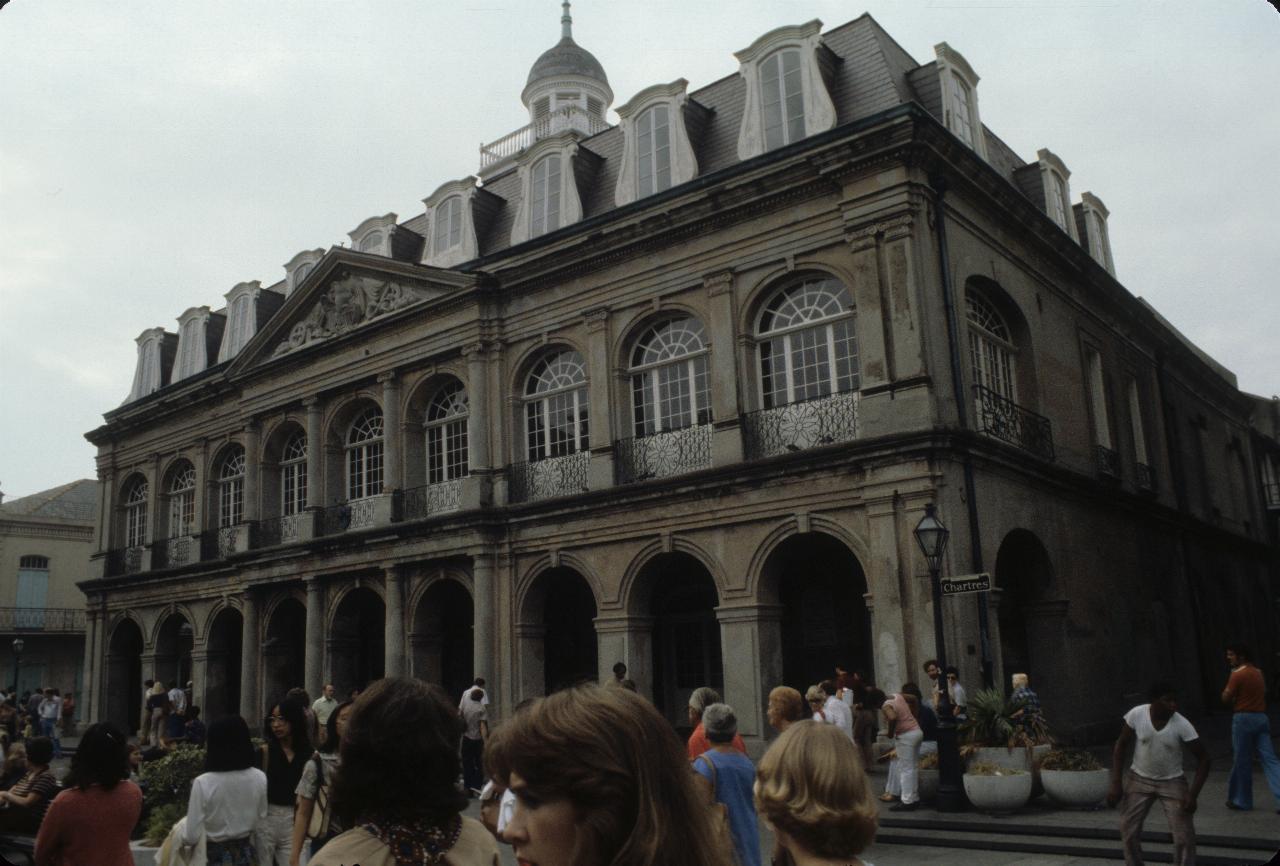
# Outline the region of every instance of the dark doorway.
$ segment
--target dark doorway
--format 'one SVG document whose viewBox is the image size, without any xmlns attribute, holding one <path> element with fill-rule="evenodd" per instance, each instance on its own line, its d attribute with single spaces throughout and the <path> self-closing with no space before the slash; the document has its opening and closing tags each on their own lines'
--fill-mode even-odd
<svg viewBox="0 0 1280 866">
<path fill-rule="evenodd" d="M 413 649 L 414 676 L 439 684 L 452 696 L 460 698 L 464 689 L 473 683 L 473 622 L 474 608 L 471 596 L 463 585 L 454 580 L 445 579 L 435 582 L 426 590 L 418 604 L 411 641 Z"/>
<path fill-rule="evenodd" d="M 369 683 L 384 677 L 385 633 L 385 606 L 382 599 L 371 588 L 359 587 L 344 596 L 338 607 L 329 636 L 329 646 L 331 679 L 340 694 L 345 694 L 354 688 L 364 689 Z"/>
<path fill-rule="evenodd" d="M 1047 599 L 1052 582 L 1052 570 L 1047 552 L 1038 538 L 1028 530 L 1014 530 L 1007 535 L 1000 546 L 996 559 L 995 582 L 1001 593 L 997 614 L 1000 637 L 1000 648 L 1005 680 L 1004 689 L 1009 691 L 1009 675 L 1019 672 L 1037 674 L 1037 663 L 1049 659 L 1038 659 L 1032 630 L 1028 624 L 1028 606 Z"/>
<path fill-rule="evenodd" d="M 184 686 L 191 678 L 191 654 L 194 637 L 193 625 L 181 614 L 175 613 L 170 615 L 164 621 L 156 638 L 154 677 L 165 685 L 166 690 Z"/>
<path fill-rule="evenodd" d="M 234 609 L 225 608 L 217 614 L 211 625 L 208 643 L 207 682 L 203 685 L 205 707 L 201 707 L 203 719 L 210 720 L 225 715 L 240 714 L 240 692 L 242 657 L 242 615 Z M 197 689 L 203 684 L 196 683 Z"/>
<path fill-rule="evenodd" d="M 646 563 L 640 579 L 651 583 L 649 610 L 654 619 L 653 644 L 654 704 L 676 728 L 687 736 L 689 729 L 687 710 L 690 695 L 697 687 L 710 686 L 723 694 L 724 684 L 722 649 L 719 626 L 715 614 L 718 598 L 714 581 L 707 569 L 695 558 L 685 553 L 675 552 L 660 555 Z"/>
<path fill-rule="evenodd" d="M 141 726 L 142 688 L 143 682 L 141 656 L 144 644 L 142 632 L 132 619 L 123 619 L 117 625 L 110 638 L 106 663 L 106 699 L 104 708 L 108 719 L 122 726 L 132 734 L 138 732 Z"/>
<path fill-rule="evenodd" d="M 280 700 L 290 688 L 303 685 L 304 679 L 306 610 L 302 602 L 294 598 L 286 598 L 279 603 L 271 613 L 262 650 L 263 678 L 263 700 L 268 702 Z"/>
<path fill-rule="evenodd" d="M 598 674 L 598 650 L 594 624 L 596 605 L 594 596 L 586 580 L 572 569 L 561 567 L 546 572 L 538 579 L 542 590 L 542 621 L 545 626 L 544 647 L 544 686 L 546 694 L 586 681 L 596 681 Z"/>
</svg>

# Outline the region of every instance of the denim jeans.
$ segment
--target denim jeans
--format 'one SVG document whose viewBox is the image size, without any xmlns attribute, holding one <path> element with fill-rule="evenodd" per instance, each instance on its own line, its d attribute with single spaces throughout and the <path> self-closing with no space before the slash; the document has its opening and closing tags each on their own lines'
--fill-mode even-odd
<svg viewBox="0 0 1280 866">
<path fill-rule="evenodd" d="M 1228 785 L 1228 801 L 1243 809 L 1253 809 L 1252 786 L 1253 756 L 1256 749 L 1260 758 L 1265 778 L 1276 800 L 1280 805 L 1280 760 L 1275 753 L 1271 738 L 1268 715 L 1260 712 L 1238 712 L 1233 715 L 1232 726 L 1232 739 L 1234 758 Z"/>
</svg>

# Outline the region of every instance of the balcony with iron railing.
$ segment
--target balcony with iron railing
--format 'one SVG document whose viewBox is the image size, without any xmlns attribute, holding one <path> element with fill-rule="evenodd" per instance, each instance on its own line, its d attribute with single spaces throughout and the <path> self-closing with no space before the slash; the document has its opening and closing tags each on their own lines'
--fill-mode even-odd
<svg viewBox="0 0 1280 866">
<path fill-rule="evenodd" d="M 1140 490 L 1147 493 L 1155 492 L 1155 478 L 1154 471 L 1150 465 L 1138 461 L 1135 465 L 1135 479 L 1136 487 Z"/>
<path fill-rule="evenodd" d="M 490 143 L 480 146 L 480 170 L 484 171 L 514 157 L 537 141 L 567 130 L 572 130 L 587 136 L 594 135 L 611 127 L 604 118 L 594 115 L 577 105 L 565 105 L 531 123 Z"/>
<path fill-rule="evenodd" d="M 314 511 L 306 510 L 297 513 L 279 516 L 262 520 L 258 523 L 256 535 L 252 547 L 268 547 L 298 542 L 312 537 L 315 518 Z"/>
<path fill-rule="evenodd" d="M 747 460 L 760 459 L 857 439 L 858 430 L 858 409 L 859 397 L 856 392 L 835 394 L 743 414 L 743 445 Z"/>
<path fill-rule="evenodd" d="M 85 609 L 49 608 L 0 607 L 0 632 L 76 633 L 85 631 L 86 613 Z"/>
<path fill-rule="evenodd" d="M 977 431 L 994 438 L 998 439 L 1046 460 L 1053 461 L 1055 456 L 1050 419 L 1027 409 L 998 393 L 981 385 L 974 385 Z"/>
<path fill-rule="evenodd" d="M 567 455 L 511 465 L 508 472 L 509 498 L 512 503 L 531 502 L 581 493 L 589 490 L 588 475 L 590 463 L 590 451 L 579 451 Z"/>
<path fill-rule="evenodd" d="M 700 424 L 677 430 L 664 431 L 644 436 L 620 440 L 615 443 L 615 470 L 616 482 L 621 485 L 657 478 L 681 475 L 711 467 L 712 424 Z"/>
<path fill-rule="evenodd" d="M 1120 461 L 1118 452 L 1101 444 L 1095 444 L 1095 455 L 1097 470 L 1101 475 L 1114 479 L 1120 478 Z"/>
<path fill-rule="evenodd" d="M 418 520 L 438 515 L 458 511 L 461 507 L 461 498 L 463 477 L 407 489 L 400 493 L 396 519 L 402 521 Z"/>
<path fill-rule="evenodd" d="M 152 566 L 154 570 L 179 567 L 201 561 L 202 553 L 209 546 L 202 542 L 202 535 L 185 534 L 155 541 L 152 545 Z"/>
</svg>

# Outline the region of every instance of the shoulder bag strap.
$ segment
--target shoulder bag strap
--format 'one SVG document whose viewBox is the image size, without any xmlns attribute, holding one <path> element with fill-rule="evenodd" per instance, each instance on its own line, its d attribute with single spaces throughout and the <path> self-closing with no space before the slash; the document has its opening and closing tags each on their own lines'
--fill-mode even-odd
<svg viewBox="0 0 1280 866">
<path fill-rule="evenodd" d="M 717 787 L 717 770 L 713 761 L 704 754 L 699 756 L 697 760 L 704 761 L 710 770 L 710 780 L 713 790 L 713 797 L 716 793 Z"/>
</svg>

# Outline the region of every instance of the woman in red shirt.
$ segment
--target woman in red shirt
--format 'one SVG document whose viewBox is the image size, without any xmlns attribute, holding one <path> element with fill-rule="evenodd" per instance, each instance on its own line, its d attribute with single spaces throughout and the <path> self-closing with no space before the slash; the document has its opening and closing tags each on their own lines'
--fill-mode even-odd
<svg viewBox="0 0 1280 866">
<path fill-rule="evenodd" d="M 35 866 L 133 866 L 134 860 L 129 844 L 129 836 L 139 817 L 143 800 L 140 788 L 128 779 L 130 771 L 126 734 L 109 721 L 92 725 L 85 733 L 72 760 L 65 790 L 52 801 L 40 827 L 35 846 Z"/>
</svg>

